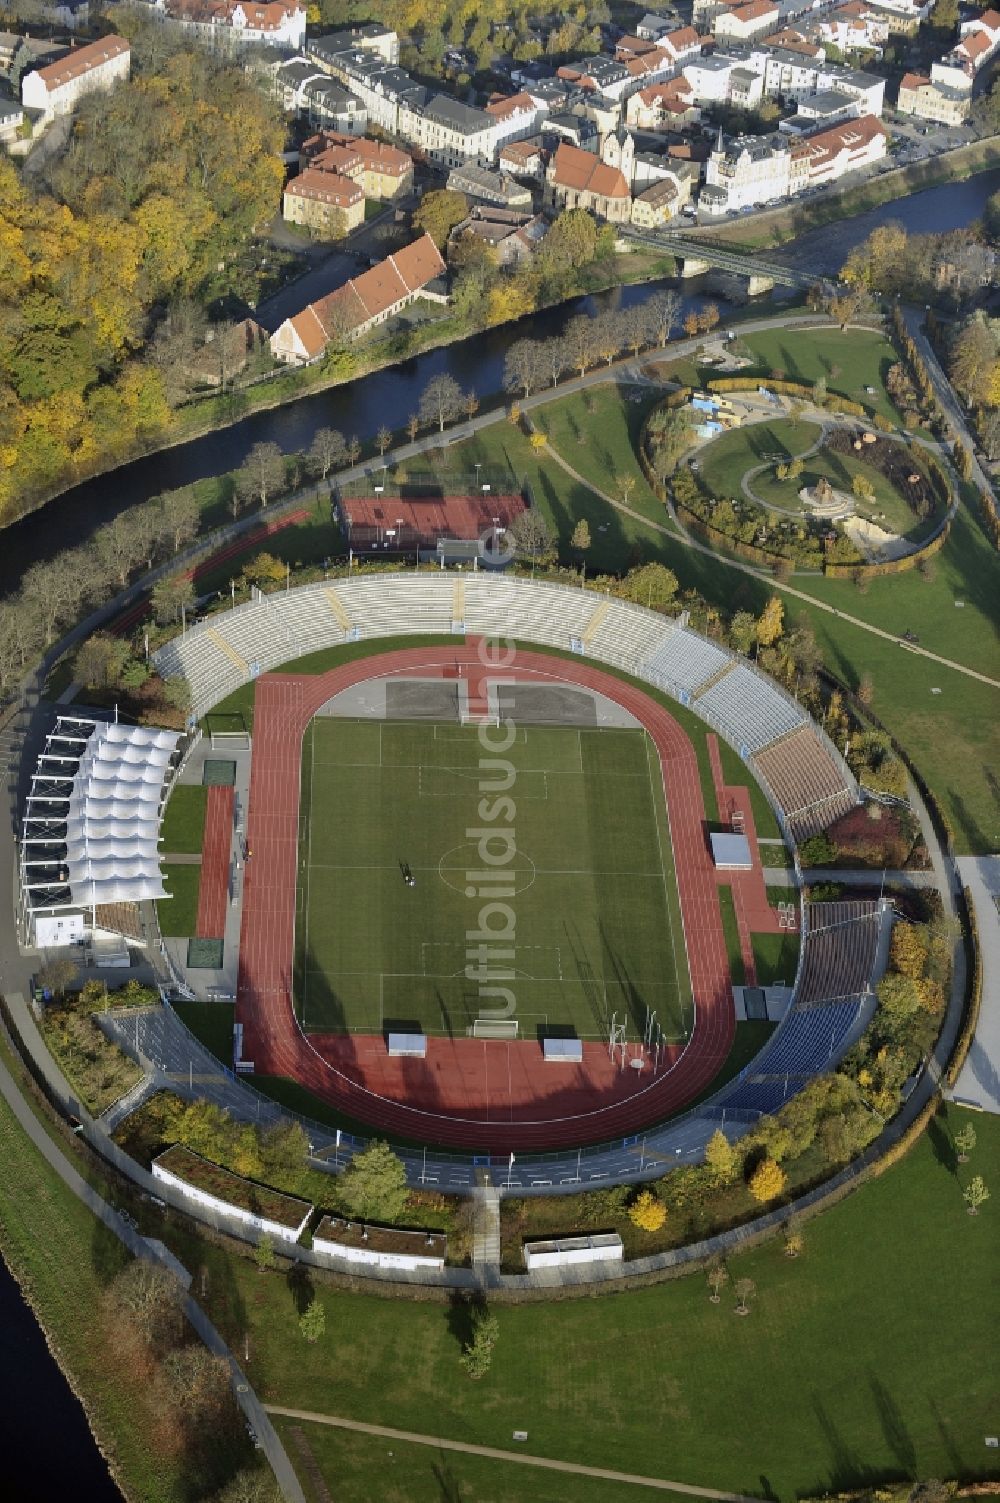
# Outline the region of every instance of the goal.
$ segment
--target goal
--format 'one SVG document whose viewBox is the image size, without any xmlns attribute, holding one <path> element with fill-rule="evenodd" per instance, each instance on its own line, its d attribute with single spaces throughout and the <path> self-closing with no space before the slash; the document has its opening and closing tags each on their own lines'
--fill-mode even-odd
<svg viewBox="0 0 1000 1503">
<path fill-rule="evenodd" d="M 500 1020 L 479 1018 L 474 1020 L 471 1031 L 471 1036 L 478 1038 L 491 1039 L 517 1039 L 519 1026 L 517 1020 Z"/>
</svg>

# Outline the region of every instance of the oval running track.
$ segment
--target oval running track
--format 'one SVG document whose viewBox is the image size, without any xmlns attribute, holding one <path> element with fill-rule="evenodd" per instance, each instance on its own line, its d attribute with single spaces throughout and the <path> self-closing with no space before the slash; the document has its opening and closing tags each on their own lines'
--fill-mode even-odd
<svg viewBox="0 0 1000 1503">
<path fill-rule="evenodd" d="M 635 1134 L 683 1108 L 712 1082 L 728 1055 L 736 1031 L 729 967 L 696 754 L 677 721 L 637 687 L 585 663 L 520 649 L 503 670 L 485 670 L 475 638 L 453 646 L 402 649 L 348 662 L 321 675 L 267 674 L 256 682 L 247 842 L 252 854 L 245 871 L 236 1014 L 243 1027 L 243 1055 L 259 1074 L 290 1077 L 351 1118 L 362 1120 L 379 1132 L 455 1149 L 491 1152 L 564 1148 Z M 655 745 L 662 769 L 694 1008 L 692 1032 L 683 1048 L 673 1046 L 656 1076 L 611 1067 L 606 1044 L 585 1042 L 583 1067 L 545 1064 L 537 1042 L 428 1038 L 426 1060 L 389 1060 L 383 1038 L 303 1033 L 293 1010 L 292 987 L 302 739 L 312 716 L 334 695 L 363 681 L 412 674 L 468 678 L 470 697 L 483 693 L 485 677 L 578 684 L 616 702 L 644 726 Z"/>
</svg>

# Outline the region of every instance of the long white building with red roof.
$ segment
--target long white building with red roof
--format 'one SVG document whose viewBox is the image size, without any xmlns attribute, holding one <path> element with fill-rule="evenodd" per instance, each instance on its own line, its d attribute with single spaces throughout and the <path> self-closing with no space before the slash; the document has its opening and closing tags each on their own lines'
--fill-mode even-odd
<svg viewBox="0 0 1000 1503">
<path fill-rule="evenodd" d="M 429 291 L 430 285 L 446 273 L 445 263 L 432 238 L 426 234 L 371 269 L 282 323 L 270 340 L 271 353 L 277 361 L 292 365 L 308 364 L 321 358 L 331 342 L 355 340 L 399 313 L 419 297 L 428 297 L 436 301 L 446 301 L 446 294 Z"/>
<path fill-rule="evenodd" d="M 71 113 L 81 97 L 91 92 L 111 90 L 118 81 L 128 78 L 130 73 L 130 44 L 125 38 L 113 34 L 72 50 L 64 58 L 23 75 L 21 89 L 22 106 L 26 109 L 41 111 L 46 120 Z"/>
</svg>

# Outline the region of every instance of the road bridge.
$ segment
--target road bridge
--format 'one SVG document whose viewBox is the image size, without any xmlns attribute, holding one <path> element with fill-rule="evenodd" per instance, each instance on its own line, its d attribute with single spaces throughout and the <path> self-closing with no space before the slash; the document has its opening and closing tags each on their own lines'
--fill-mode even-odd
<svg viewBox="0 0 1000 1503">
<path fill-rule="evenodd" d="M 776 284 L 804 290 L 816 282 L 816 274 L 779 263 L 761 255 L 736 249 L 729 245 L 681 231 L 644 231 L 625 226 L 620 232 L 622 238 L 634 245 L 674 255 L 679 263 L 681 278 L 700 275 L 711 269 L 724 270 L 747 278 L 751 295 L 770 291 Z"/>
</svg>

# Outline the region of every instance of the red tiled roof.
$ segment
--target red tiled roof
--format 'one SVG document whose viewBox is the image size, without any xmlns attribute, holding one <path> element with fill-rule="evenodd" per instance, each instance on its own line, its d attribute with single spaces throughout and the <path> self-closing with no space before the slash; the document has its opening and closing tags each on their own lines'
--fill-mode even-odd
<svg viewBox="0 0 1000 1503">
<path fill-rule="evenodd" d="M 845 150 L 853 153 L 870 144 L 877 136 L 888 137 L 888 131 L 876 117 L 869 115 L 845 121 L 806 138 L 793 149 L 793 156 L 797 158 L 808 157 L 813 166 L 820 166 L 823 162 Z"/>
<path fill-rule="evenodd" d="M 558 186 L 578 191 L 586 191 L 600 197 L 621 199 L 629 197 L 629 186 L 621 172 L 604 163 L 596 155 L 563 142 L 557 149 L 554 160 L 552 181 Z"/>
<path fill-rule="evenodd" d="M 527 92 L 523 91 L 513 96 L 502 97 L 492 101 L 485 106 L 487 112 L 497 119 L 506 119 L 524 111 L 535 111 L 534 101 Z"/>
<path fill-rule="evenodd" d="M 285 195 L 329 203 L 346 208 L 364 200 L 363 189 L 352 180 L 335 172 L 308 168 L 290 181 L 285 189 Z"/>
<path fill-rule="evenodd" d="M 688 26 L 667 34 L 660 39 L 660 45 L 665 47 L 676 55 L 680 52 L 696 45 L 700 45 L 700 39 L 699 35 L 694 27 Z"/>
<path fill-rule="evenodd" d="M 929 76 L 911 72 L 908 72 L 903 75 L 900 85 L 900 90 L 916 90 L 928 86 L 931 81 Z"/>
<path fill-rule="evenodd" d="M 331 294 L 308 307 L 288 321 L 301 342 L 309 359 L 322 353 L 337 327 L 352 329 L 382 315 L 446 271 L 445 264 L 431 237 L 427 234 Z"/>
<path fill-rule="evenodd" d="M 772 0 L 749 0 L 749 3 L 736 7 L 731 13 L 734 18 L 745 24 L 760 19 L 769 14 L 777 14 L 777 9 Z"/>
<path fill-rule="evenodd" d="M 36 71 L 49 92 L 67 84 L 108 62 L 130 52 L 130 45 L 126 38 L 112 34 L 73 50 L 60 60 L 47 65 Z"/>
<path fill-rule="evenodd" d="M 541 154 L 541 149 L 538 144 L 528 141 L 517 141 L 506 144 L 501 150 L 500 157 L 506 157 L 527 162 L 532 158 Z"/>
<path fill-rule="evenodd" d="M 960 42 L 956 50 L 963 52 L 972 61 L 991 49 L 993 42 L 988 32 L 980 30 L 973 33 L 967 34 Z"/>
</svg>

